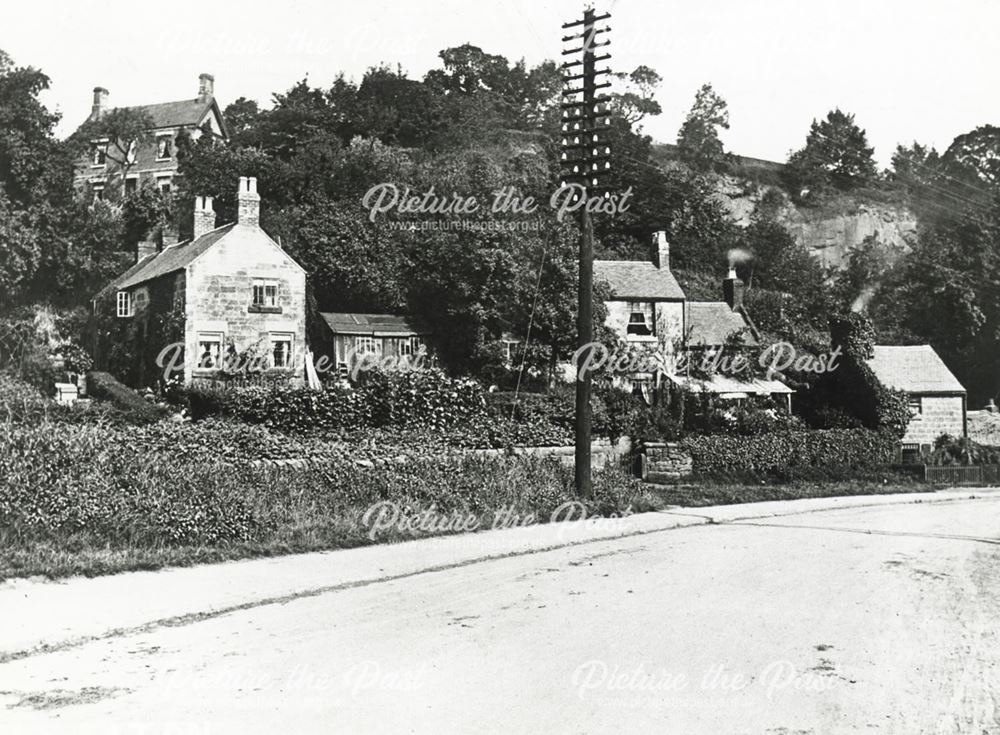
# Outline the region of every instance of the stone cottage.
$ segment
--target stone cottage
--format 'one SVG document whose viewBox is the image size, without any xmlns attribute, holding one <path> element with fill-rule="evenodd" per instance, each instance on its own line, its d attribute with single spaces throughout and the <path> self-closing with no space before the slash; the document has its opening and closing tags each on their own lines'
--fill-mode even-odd
<svg viewBox="0 0 1000 735">
<path fill-rule="evenodd" d="M 77 189 L 86 190 L 93 199 L 104 199 L 111 186 L 120 187 L 121 193 L 128 194 L 145 185 L 152 185 L 161 191 L 169 193 L 175 188 L 178 166 L 176 146 L 178 135 L 185 131 L 195 140 L 206 131 L 224 141 L 228 139 L 228 129 L 214 95 L 214 76 L 204 73 L 199 76 L 198 94 L 195 98 L 177 101 L 137 106 L 126 108 L 149 116 L 152 123 L 147 140 L 141 145 L 130 147 L 124 144 L 125 156 L 121 154 L 114 142 L 103 138 L 90 140 L 87 151 L 75 162 L 74 181 Z M 95 87 L 92 110 L 87 122 L 97 121 L 109 111 L 108 90 L 102 87 Z"/>
<path fill-rule="evenodd" d="M 902 440 L 904 455 L 927 450 L 940 435 L 947 434 L 958 437 L 967 436 L 967 395 L 965 389 L 930 345 L 900 346 L 878 346 L 874 346 L 874 356 L 866 362 L 881 383 L 890 388 L 903 391 L 907 394 L 912 417 Z"/>
<path fill-rule="evenodd" d="M 125 353 L 128 363 L 117 372 L 129 372 L 137 385 L 153 385 L 168 369 L 185 381 L 219 377 L 222 368 L 255 371 L 263 369 L 297 383 L 303 381 L 306 350 L 306 322 L 305 270 L 259 227 L 259 198 L 256 178 L 240 177 L 237 221 L 216 228 L 212 197 L 196 197 L 193 239 L 139 257 L 135 265 L 109 284 L 93 301 L 98 322 L 124 328 L 106 329 L 98 337 L 98 360 L 107 363 L 113 355 Z M 151 358 L 158 356 L 160 364 L 154 370 Z"/>
<path fill-rule="evenodd" d="M 687 377 L 679 357 L 700 361 L 707 352 L 721 349 L 732 335 L 739 335 L 743 344 L 756 345 L 759 335 L 743 304 L 744 284 L 732 268 L 722 283 L 723 301 L 701 302 L 689 301 L 670 269 L 670 246 L 663 231 L 654 235 L 651 260 L 644 261 L 594 260 L 594 280 L 606 282 L 612 294 L 605 303 L 608 313 L 606 324 L 630 346 L 659 353 L 662 367 L 657 371 L 631 373 L 624 377 L 625 385 L 649 401 L 663 377 L 696 392 L 710 392 L 727 398 L 744 398 L 750 395 L 783 395 L 786 401 L 792 391 L 778 381 L 724 379 L 720 376 L 707 380 L 693 380 Z"/>
</svg>

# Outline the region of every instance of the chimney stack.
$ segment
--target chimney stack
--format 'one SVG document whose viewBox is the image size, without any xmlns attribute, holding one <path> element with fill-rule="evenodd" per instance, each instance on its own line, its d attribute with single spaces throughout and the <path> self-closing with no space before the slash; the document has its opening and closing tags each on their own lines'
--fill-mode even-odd
<svg viewBox="0 0 1000 735">
<path fill-rule="evenodd" d="M 745 289 L 745 285 L 743 281 L 737 277 L 735 267 L 730 266 L 727 276 L 723 282 L 723 289 L 724 299 L 733 311 L 742 308 Z"/>
<path fill-rule="evenodd" d="M 157 253 L 159 249 L 157 243 L 151 240 L 143 240 L 137 243 L 136 256 L 136 261 L 137 263 L 150 255 L 153 255 Z"/>
<path fill-rule="evenodd" d="M 204 102 L 214 97 L 214 76 L 207 73 L 203 73 L 199 75 L 199 89 L 198 100 Z"/>
<path fill-rule="evenodd" d="M 102 114 L 106 111 L 107 101 L 109 93 L 107 89 L 99 86 L 94 88 L 93 93 L 93 102 L 91 116 L 92 121 L 100 118 Z"/>
<path fill-rule="evenodd" d="M 216 216 L 213 207 L 213 198 L 208 196 L 195 196 L 195 203 L 193 229 L 193 238 L 196 239 L 205 234 L 215 229 Z"/>
<path fill-rule="evenodd" d="M 179 232 L 177 228 L 174 224 L 164 224 L 160 230 L 160 247 L 163 249 L 176 245 L 179 241 Z"/>
<path fill-rule="evenodd" d="M 653 248 L 652 259 L 657 268 L 662 269 L 669 269 L 669 259 L 670 247 L 666 237 L 665 231 L 658 231 L 654 234 L 653 241 Z"/>
<path fill-rule="evenodd" d="M 253 177 L 240 177 L 238 193 L 238 212 L 237 221 L 239 225 L 259 226 L 259 213 L 260 197 L 257 191 L 257 179 Z"/>
</svg>

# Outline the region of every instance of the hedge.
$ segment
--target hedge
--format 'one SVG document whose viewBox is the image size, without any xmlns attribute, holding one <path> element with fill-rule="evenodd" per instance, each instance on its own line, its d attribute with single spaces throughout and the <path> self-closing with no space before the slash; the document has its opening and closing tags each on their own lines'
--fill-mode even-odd
<svg viewBox="0 0 1000 735">
<path fill-rule="evenodd" d="M 94 398 L 108 402 L 122 411 L 125 416 L 139 423 L 153 422 L 163 417 L 164 411 L 147 401 L 133 390 L 120 382 L 107 372 L 94 371 L 87 374 L 87 389 L 88 395 Z"/>
<path fill-rule="evenodd" d="M 356 386 L 330 385 L 319 391 L 286 385 L 230 386 L 210 384 L 196 384 L 185 391 L 192 418 L 198 420 L 211 416 L 225 416 L 296 433 L 340 431 L 388 426 L 419 426 L 434 429 L 443 429 L 484 413 L 485 404 L 481 387 L 473 380 L 451 378 L 437 370 L 388 374 L 371 372 Z"/>
<path fill-rule="evenodd" d="M 690 436 L 680 441 L 681 445 L 693 456 L 695 474 L 714 474 L 747 472 L 781 474 L 790 469 L 831 466 L 872 467 L 890 465 L 895 457 L 897 441 L 891 433 L 860 429 L 819 430 L 767 433 L 753 436 L 719 434 Z"/>
<path fill-rule="evenodd" d="M 520 514 L 537 513 L 542 521 L 559 505 L 575 498 L 572 469 L 554 460 L 527 456 L 481 457 L 413 451 L 405 462 L 358 462 L 358 452 L 343 451 L 320 465 L 299 468 L 216 462 L 202 452 L 164 444 L 161 451 L 151 450 L 145 427 L 131 433 L 125 427 L 47 425 L 34 427 L 10 426 L 0 438 L 0 550 L 44 542 L 66 550 L 276 542 L 295 544 L 309 537 L 325 548 L 369 542 L 359 519 L 371 505 L 388 499 L 414 511 L 433 507 L 443 513 L 459 511 L 488 515 L 512 507 Z M 594 474 L 595 498 L 586 502 L 592 513 L 624 512 L 642 493 L 638 482 L 613 467 Z M 182 433 L 164 439 L 182 440 Z M 208 440 L 195 434 L 190 441 Z"/>
</svg>

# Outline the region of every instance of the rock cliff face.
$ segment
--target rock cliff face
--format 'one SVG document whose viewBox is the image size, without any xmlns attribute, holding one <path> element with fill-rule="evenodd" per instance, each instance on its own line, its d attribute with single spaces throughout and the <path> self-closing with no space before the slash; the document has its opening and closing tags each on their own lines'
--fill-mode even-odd
<svg viewBox="0 0 1000 735">
<path fill-rule="evenodd" d="M 818 208 L 797 207 L 783 194 L 784 203 L 776 210 L 776 217 L 800 243 L 804 244 L 826 266 L 841 267 L 849 251 L 872 235 L 884 243 L 908 249 L 915 242 L 917 223 L 915 214 L 904 206 L 885 203 L 857 201 L 847 196 Z M 753 187 L 731 176 L 720 180 L 719 194 L 734 220 L 741 226 L 747 226 L 760 201 L 772 187 Z"/>
<path fill-rule="evenodd" d="M 915 215 L 905 208 L 874 204 L 858 204 L 854 212 L 838 214 L 816 214 L 792 207 L 782 212 L 780 218 L 787 229 L 798 241 L 806 245 L 825 266 L 839 267 L 843 265 L 848 252 L 872 235 L 881 242 L 908 250 L 915 240 L 917 223 Z"/>
</svg>

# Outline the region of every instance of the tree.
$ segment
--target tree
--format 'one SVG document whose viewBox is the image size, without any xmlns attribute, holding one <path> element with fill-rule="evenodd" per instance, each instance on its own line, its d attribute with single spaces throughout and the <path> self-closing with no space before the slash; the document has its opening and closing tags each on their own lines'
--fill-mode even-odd
<svg viewBox="0 0 1000 735">
<path fill-rule="evenodd" d="M 106 141 L 103 151 L 109 164 L 106 169 L 109 180 L 115 179 L 118 183 L 114 186 L 107 186 L 106 193 L 124 195 L 124 184 L 129 172 L 136 163 L 136 153 L 139 148 L 148 145 L 152 139 L 153 120 L 148 113 L 136 108 L 117 108 L 104 113 L 95 120 L 89 120 L 75 132 L 71 139 L 72 144 L 77 151 L 90 150 L 95 141 Z"/>
<path fill-rule="evenodd" d="M 813 120 L 804 148 L 790 155 L 786 169 L 786 176 L 794 192 L 801 198 L 805 190 L 820 192 L 832 186 L 844 192 L 873 182 L 877 176 L 873 155 L 874 149 L 868 145 L 865 131 L 857 125 L 853 114 L 844 113 L 839 108 L 830 112 L 823 121 Z"/>
<path fill-rule="evenodd" d="M 697 171 L 715 171 L 723 161 L 725 154 L 722 142 L 719 138 L 719 128 L 729 130 L 729 118 L 727 104 L 723 98 L 716 93 L 710 84 L 704 84 L 696 94 L 694 103 L 678 133 L 677 143 L 679 158 Z"/>
<path fill-rule="evenodd" d="M 625 84 L 624 91 L 611 94 L 613 111 L 630 126 L 635 125 L 647 116 L 658 115 L 662 112 L 661 106 L 653 97 L 656 90 L 662 82 L 662 77 L 652 68 L 641 64 L 628 74 L 621 72 L 612 75 Z"/>
</svg>

